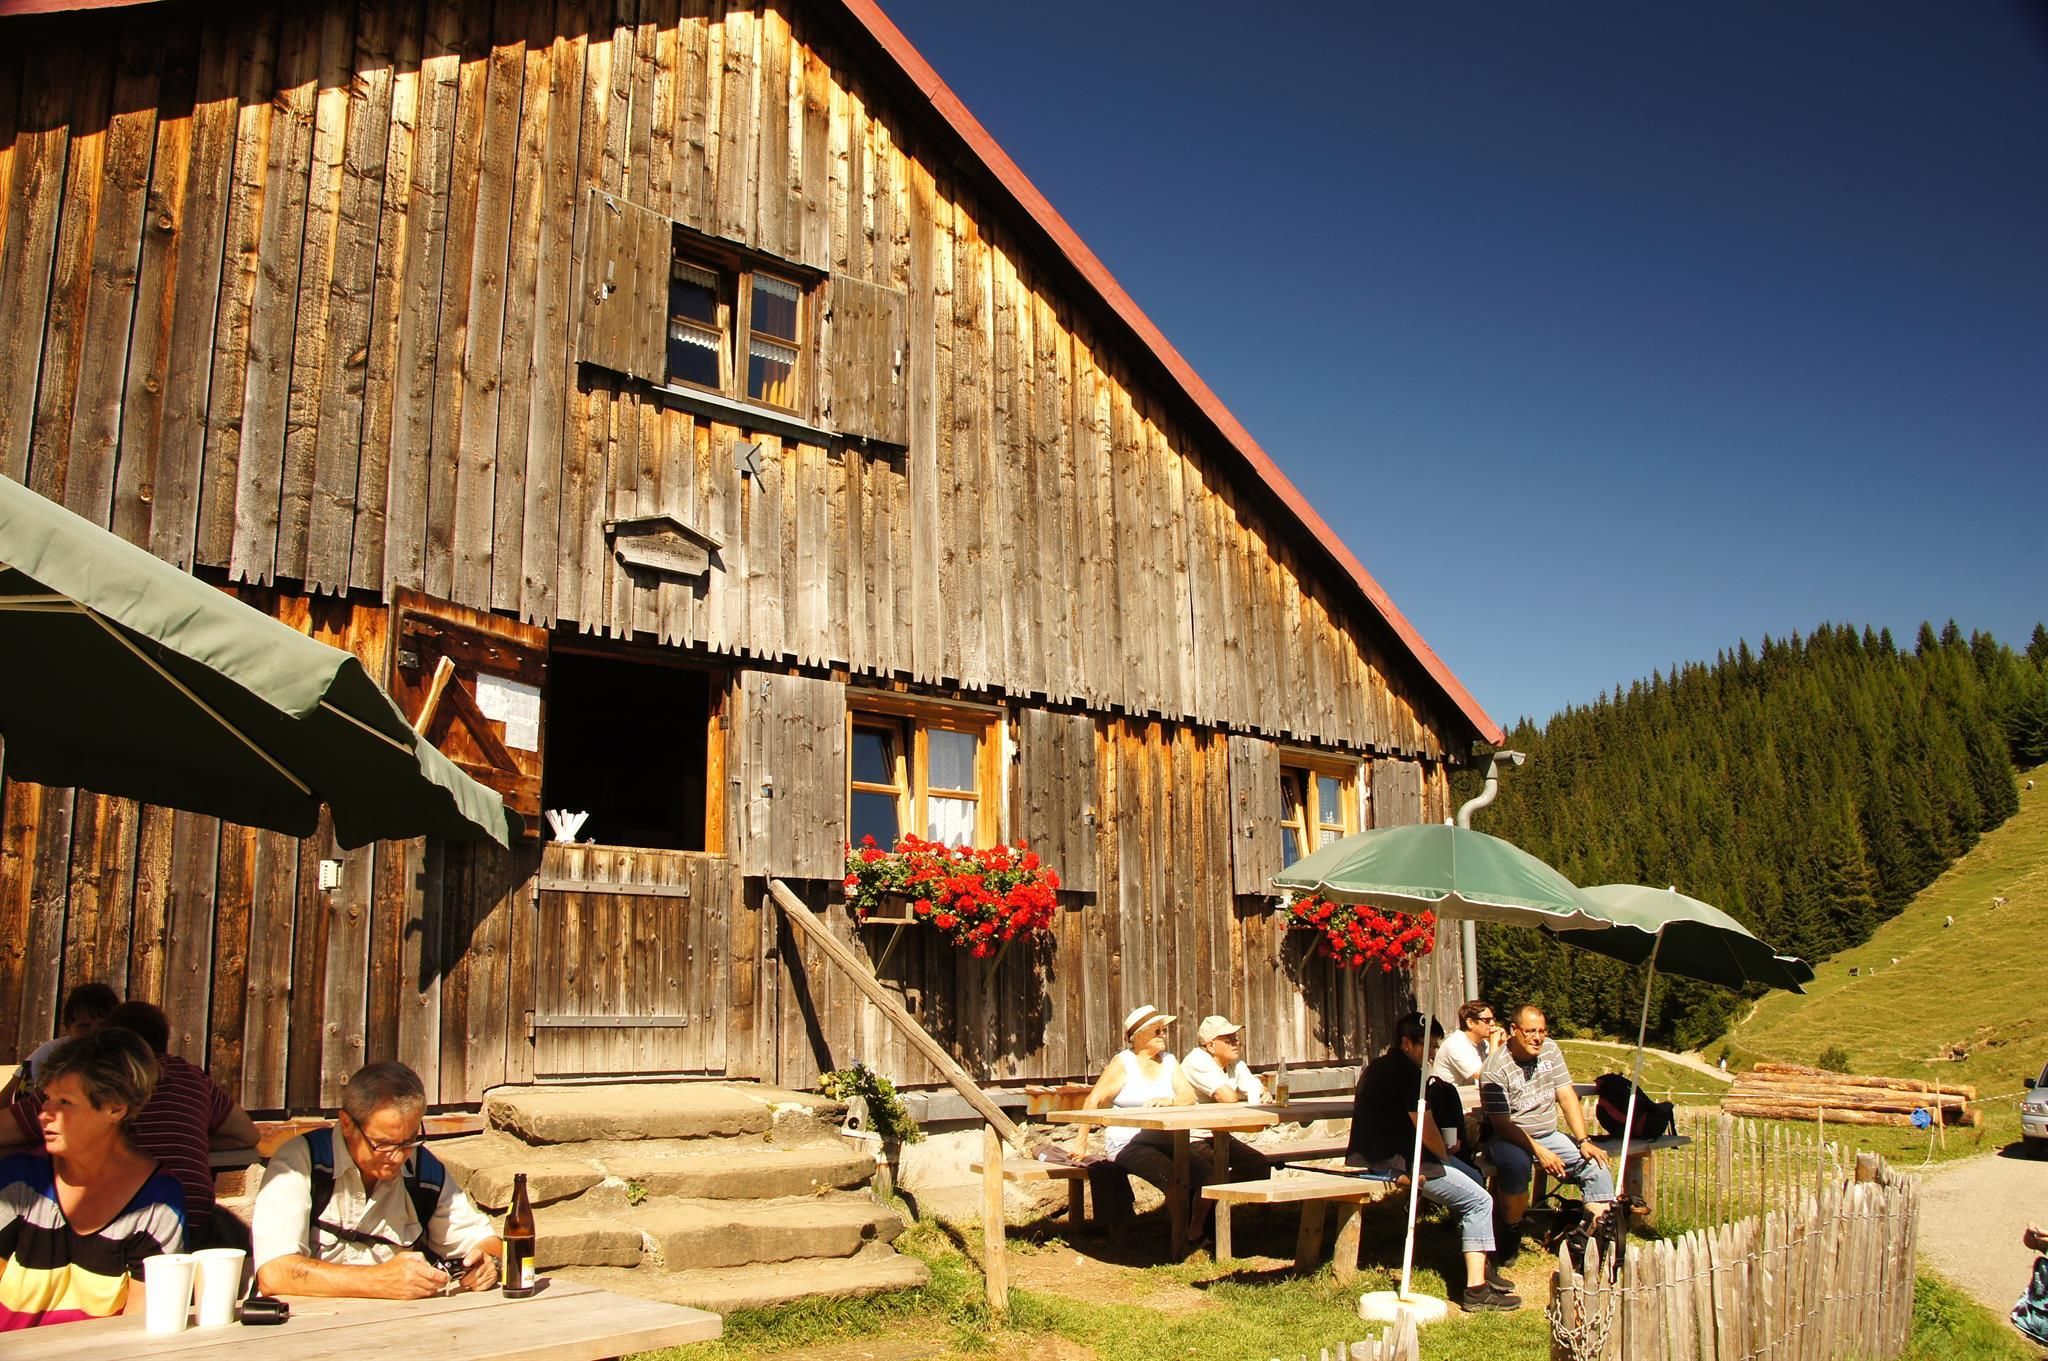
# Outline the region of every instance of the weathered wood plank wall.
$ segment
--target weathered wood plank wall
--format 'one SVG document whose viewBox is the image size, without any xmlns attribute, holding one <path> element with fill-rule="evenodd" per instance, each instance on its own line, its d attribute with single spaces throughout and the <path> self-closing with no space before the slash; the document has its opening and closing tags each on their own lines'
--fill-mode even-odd
<svg viewBox="0 0 2048 1361">
<path fill-rule="evenodd" d="M 1393 998 L 1299 963 L 1233 866 L 1230 738 L 1249 734 L 1421 761 L 1423 817 L 1448 812 L 1440 760 L 1467 730 L 1388 631 L 1211 431 L 1157 385 L 1126 339 L 876 72 L 861 69 L 823 7 L 696 0 L 452 0 L 413 6 L 322 0 L 305 6 L 181 3 L 0 22 L 0 469 L 173 562 L 231 579 L 282 618 L 356 651 L 386 675 L 390 598 L 411 587 L 478 610 L 748 663 L 989 693 L 1080 712 L 1033 717 L 1019 751 L 1025 770 L 1094 744 L 1081 784 L 1013 789 L 1016 825 L 1058 840 L 1077 887 L 1049 962 L 1006 958 L 992 987 L 977 964 L 908 945 L 890 975 L 964 1058 L 996 1078 L 1094 1072 L 1116 1046 L 1116 1018 L 1138 1001 L 1249 1018 L 1259 1056 L 1353 1057 Z M 364 1055 L 398 1053 L 449 1103 L 530 1075 L 535 848 L 488 854 L 393 842 L 346 854 L 338 892 L 313 889 L 329 847 L 72 791 L 4 783 L 0 803 L 0 1052 L 47 1035 L 62 986 L 100 976 L 167 1005 L 180 1040 L 253 1109 L 327 1105 Z M 749 426 L 572 358 L 593 189 L 849 284 L 843 333 L 824 335 L 810 372 L 819 414 L 904 430 L 904 449 L 805 435 L 803 421 Z M 793 1080 L 862 1053 L 909 1082 L 932 1077 L 792 943 L 750 879 L 689 967 L 724 956 L 729 1072 Z M 703 583 L 636 579 L 611 556 L 605 520 L 675 512 L 726 545 Z M 760 445 L 757 475 L 735 467 L 739 441 Z"/>
<path fill-rule="evenodd" d="M 256 584 L 294 580 L 317 594 L 408 585 L 471 607 L 765 659 L 824 665 L 1321 742 L 1438 757 L 1446 713 L 1382 625 L 1253 485 L 1235 456 L 1140 377 L 1119 338 L 1096 327 L 1076 292 L 869 74 L 853 69 L 824 18 L 791 6 L 459 0 L 415 8 L 327 0 L 309 6 L 155 7 L 8 20 L 0 80 L 0 469 L 164 555 Z M 909 450 L 900 454 L 757 430 L 692 412 L 570 355 L 578 257 L 588 246 L 591 188 L 816 270 L 910 294 L 910 330 L 899 341 L 850 281 L 845 323 L 868 341 L 827 349 L 841 406 L 859 402 L 849 351 L 882 379 L 907 347 Z M 604 519 L 674 509 L 729 545 L 703 588 L 633 578 L 605 551 Z M 764 444 L 761 476 L 739 475 L 730 447 L 744 436 Z"/>
</svg>

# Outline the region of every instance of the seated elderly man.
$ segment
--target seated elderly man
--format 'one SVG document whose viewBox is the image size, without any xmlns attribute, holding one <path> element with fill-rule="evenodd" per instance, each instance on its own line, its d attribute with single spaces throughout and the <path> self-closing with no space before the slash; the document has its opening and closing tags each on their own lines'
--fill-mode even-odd
<svg viewBox="0 0 2048 1361">
<path fill-rule="evenodd" d="M 1540 1164 L 1551 1177 L 1576 1183 L 1595 1222 L 1615 1197 L 1606 1152 L 1591 1141 L 1590 1132 L 1562 1052 L 1547 1032 L 1547 1018 L 1539 1008 L 1528 1004 L 1516 1011 L 1504 1045 L 1488 1056 L 1480 1077 L 1481 1098 L 1492 1132 L 1486 1148 L 1498 1171 L 1497 1189 L 1503 1225 L 1501 1260 L 1511 1260 L 1519 1248 L 1522 1217 L 1527 1208 L 1534 1165 Z"/>
<path fill-rule="evenodd" d="M 1267 1094 L 1242 1058 L 1243 1027 L 1221 1015 L 1209 1015 L 1199 1023 L 1198 1046 L 1184 1057 L 1179 1070 L 1203 1102 L 1262 1104 Z M 1195 1131 L 1197 1137 L 1223 1141 L 1228 1153 L 1231 1178 L 1249 1181 L 1271 1177 L 1271 1166 L 1252 1147 L 1227 1133 Z"/>
<path fill-rule="evenodd" d="M 426 1097 L 419 1077 L 403 1063 L 384 1061 L 363 1067 L 345 1086 L 338 1125 L 287 1141 L 270 1160 L 255 1204 L 253 1234 L 258 1287 L 263 1293 L 415 1299 L 442 1293 L 451 1278 L 433 1259 L 460 1266 L 459 1288 L 480 1291 L 496 1285 L 501 1244 L 492 1227 L 424 1145 L 421 1135 Z"/>
</svg>

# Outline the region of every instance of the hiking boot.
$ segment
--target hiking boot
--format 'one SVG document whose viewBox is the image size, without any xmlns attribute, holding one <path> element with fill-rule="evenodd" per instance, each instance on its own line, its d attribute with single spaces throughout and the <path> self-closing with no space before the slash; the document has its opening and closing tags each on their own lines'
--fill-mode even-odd
<svg viewBox="0 0 2048 1361">
<path fill-rule="evenodd" d="M 1513 1282 L 1505 1276 L 1495 1261 L 1488 1259 L 1485 1269 L 1484 1283 L 1498 1292 L 1512 1293 L 1515 1287 Z"/>
<path fill-rule="evenodd" d="M 1519 1296 L 1497 1288 L 1489 1283 L 1466 1287 L 1460 1298 L 1460 1308 L 1467 1313 L 1494 1311 L 1511 1311 L 1521 1307 L 1522 1302 Z"/>
</svg>

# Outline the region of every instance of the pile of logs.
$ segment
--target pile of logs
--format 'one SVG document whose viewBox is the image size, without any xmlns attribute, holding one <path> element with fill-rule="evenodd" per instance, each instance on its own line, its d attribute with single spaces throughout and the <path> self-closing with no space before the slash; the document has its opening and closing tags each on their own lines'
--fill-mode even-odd
<svg viewBox="0 0 2048 1361">
<path fill-rule="evenodd" d="M 1757 1063 L 1752 1071 L 1739 1075 L 1720 1105 L 1727 1114 L 1758 1118 L 1837 1122 L 1845 1124 L 1911 1126 L 1915 1109 L 1924 1109 L 1946 1126 L 1975 1126 L 1981 1125 L 1981 1112 L 1971 1107 L 1977 1096 L 1974 1086 L 1874 1076 L 1840 1074 L 1804 1065 L 1785 1063 Z"/>
</svg>

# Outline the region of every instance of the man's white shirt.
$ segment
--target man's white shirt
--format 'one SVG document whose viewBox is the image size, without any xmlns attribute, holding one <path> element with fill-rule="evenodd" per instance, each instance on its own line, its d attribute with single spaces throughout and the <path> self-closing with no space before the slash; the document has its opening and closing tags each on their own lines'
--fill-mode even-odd
<svg viewBox="0 0 2048 1361">
<path fill-rule="evenodd" d="M 1217 1089 L 1226 1084 L 1235 1087 L 1243 1101 L 1255 1104 L 1265 1101 L 1266 1095 L 1258 1080 L 1240 1058 L 1227 1075 L 1208 1049 L 1198 1048 L 1189 1053 L 1181 1063 L 1182 1073 L 1203 1101 L 1212 1100 Z"/>
</svg>

